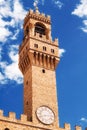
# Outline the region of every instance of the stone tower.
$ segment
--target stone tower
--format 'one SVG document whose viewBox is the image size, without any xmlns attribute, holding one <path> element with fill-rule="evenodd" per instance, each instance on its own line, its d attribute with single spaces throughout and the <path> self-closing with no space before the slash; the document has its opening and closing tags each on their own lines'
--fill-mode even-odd
<svg viewBox="0 0 87 130">
<path fill-rule="evenodd" d="M 28 118 L 28 120 L 33 122 L 35 124 L 40 124 L 45 125 L 47 124 L 51 126 L 58 126 L 59 123 L 58 114 L 56 88 L 56 80 L 55 71 L 56 67 L 59 62 L 59 54 L 58 41 L 56 38 L 53 42 L 52 40 L 51 33 L 51 21 L 50 16 L 46 16 L 38 11 L 38 9 L 37 7 L 35 11 L 31 10 L 29 12 L 25 18 L 24 23 L 24 36 L 23 41 L 20 47 L 19 52 L 19 67 L 22 72 L 24 76 L 24 114 L 26 114 Z"/>
<path fill-rule="evenodd" d="M 21 114 L 19 119 L 16 118 L 16 114 L 13 112 L 9 112 L 8 116 L 4 116 L 3 111 L 4 110 L 0 110 L 0 130 L 71 130 L 70 124 L 66 124 L 65 123 L 64 128 L 60 128 L 59 125 L 57 102 L 56 87 L 56 82 L 55 71 L 56 67 L 59 62 L 59 54 L 58 41 L 56 38 L 53 42 L 52 40 L 51 33 L 51 21 L 50 16 L 46 16 L 38 11 L 37 7 L 35 11 L 31 10 L 30 10 L 25 18 L 24 23 L 24 36 L 23 41 L 19 48 L 19 67 L 24 76 L 24 114 Z M 80 126 L 75 126 L 75 130 L 82 130 Z"/>
</svg>

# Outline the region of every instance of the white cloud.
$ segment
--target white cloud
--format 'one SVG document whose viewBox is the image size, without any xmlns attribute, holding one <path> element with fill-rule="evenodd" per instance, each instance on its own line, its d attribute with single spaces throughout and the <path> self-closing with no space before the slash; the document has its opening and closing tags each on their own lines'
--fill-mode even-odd
<svg viewBox="0 0 87 130">
<path fill-rule="evenodd" d="M 10 64 L 4 68 L 5 77 L 10 80 L 15 81 L 19 84 L 22 83 L 22 76 L 20 71 L 19 71 L 17 63 L 19 62 L 12 62 L 14 63 Z M 18 58 L 17 55 L 16 57 Z"/>
<path fill-rule="evenodd" d="M 71 13 L 78 16 L 79 17 L 87 17 L 87 0 L 80 0 L 80 5 L 79 3 L 76 7 L 76 9 L 73 9 L 75 10 Z"/>
<path fill-rule="evenodd" d="M 87 25 L 87 20 L 84 20 L 83 22 L 85 25 L 86 27 Z"/>
<path fill-rule="evenodd" d="M 18 45 L 11 45 L 13 46 L 9 46 L 9 57 L 11 61 L 10 65 L 9 63 L 4 61 L 0 63 L 0 67 L 3 71 L 3 75 L 1 72 L 0 77 L 0 82 L 3 84 L 7 83 L 9 80 L 15 81 L 19 84 L 22 83 L 22 75 L 18 67 Z M 4 82 L 1 82 L 2 81 Z"/>
<path fill-rule="evenodd" d="M 8 28 L 0 27 L 0 42 L 5 42 L 8 38 L 8 37 L 12 35 L 12 34 L 11 30 L 10 32 Z"/>
<path fill-rule="evenodd" d="M 3 69 L 9 64 L 5 61 L 4 62 L 0 62 L 0 68 Z"/>
<path fill-rule="evenodd" d="M 6 82 L 6 81 L 3 74 L 0 72 L 0 84 L 5 84 Z"/>
<path fill-rule="evenodd" d="M 2 47 L 0 45 L 0 60 L 1 62 L 2 54 Z"/>
<path fill-rule="evenodd" d="M 57 0 L 52 0 L 55 5 L 60 9 L 62 8 L 63 4 L 61 1 Z"/>
<path fill-rule="evenodd" d="M 65 49 L 60 48 L 59 51 L 59 57 L 62 57 L 63 55 L 66 51 Z"/>
<path fill-rule="evenodd" d="M 14 0 L 14 3 L 12 16 L 18 24 L 21 20 L 22 22 L 27 12 L 24 10 L 22 4 L 18 1 L 20 0 Z"/>
<path fill-rule="evenodd" d="M 51 1 L 55 6 L 56 4 L 56 8 L 57 6 L 60 10 L 62 8 L 63 4 L 60 0 L 51 0 Z M 45 1 L 46 0 L 34 0 L 33 5 L 35 7 L 39 6 L 37 5 L 40 4 L 44 5 Z"/>
<path fill-rule="evenodd" d="M 87 27 L 82 27 L 80 28 L 83 32 L 87 33 Z"/>
<path fill-rule="evenodd" d="M 12 12 L 11 11 L 11 0 L 5 1 L 6 0 L 2 0 L 2 2 L 0 2 L 0 14 L 2 17 L 6 17 L 11 16 Z"/>
<path fill-rule="evenodd" d="M 15 33 L 11 38 L 12 40 L 16 40 L 20 30 L 18 28 L 16 31 L 15 29 Z"/>
<path fill-rule="evenodd" d="M 86 122 L 87 124 L 87 118 L 82 117 L 80 120 L 81 121 Z"/>
<path fill-rule="evenodd" d="M 4 77 L 0 71 L 0 80 L 1 82 L 4 78 Z"/>
<path fill-rule="evenodd" d="M 0 31 L 1 29 L 0 38 L 0 42 L 7 42 L 5 41 L 9 39 L 7 38 L 14 40 L 15 38 L 16 40 L 17 34 L 20 32 L 16 29 L 19 28 L 21 29 L 22 27 L 23 20 L 27 12 L 25 11 L 27 10 L 24 10 L 22 3 L 21 4 L 19 0 L 7 0 L 9 1 L 4 0 L 0 0 Z M 11 28 L 11 30 L 9 29 L 10 27 L 14 29 L 14 32 Z"/>
<path fill-rule="evenodd" d="M 82 31 L 87 33 L 87 0 L 80 0 L 80 2 L 77 6 L 76 4 L 76 7 L 72 13 L 72 15 L 75 15 L 81 18 L 82 18 L 83 26 L 79 29 L 82 29 Z"/>
<path fill-rule="evenodd" d="M 87 20 L 83 20 L 83 27 L 80 28 L 84 31 L 82 32 L 86 32 L 87 34 Z"/>
</svg>

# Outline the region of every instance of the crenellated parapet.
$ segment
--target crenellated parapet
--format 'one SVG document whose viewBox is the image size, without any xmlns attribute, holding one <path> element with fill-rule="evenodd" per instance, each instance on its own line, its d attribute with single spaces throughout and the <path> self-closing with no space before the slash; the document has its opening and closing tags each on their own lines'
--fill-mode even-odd
<svg viewBox="0 0 87 130">
<path fill-rule="evenodd" d="M 70 124 L 66 124 L 65 122 L 64 127 L 66 130 L 71 130 L 71 128 Z"/>
<path fill-rule="evenodd" d="M 8 117 L 4 116 L 3 112 L 4 114 L 3 110 L 0 110 L 0 130 L 3 130 L 5 127 L 10 129 L 14 129 L 14 128 L 18 130 L 18 129 L 25 130 L 71 130 L 71 128 L 70 124 L 66 124 L 65 122 L 64 127 L 65 128 L 59 128 L 61 127 L 55 128 L 54 129 L 50 127 L 46 128 L 44 127 L 46 126 L 43 127 L 39 125 L 38 126 L 33 124 L 33 123 L 27 120 L 27 116 L 23 114 L 21 114 L 20 119 L 17 119 L 16 117 L 16 113 L 12 112 L 9 112 L 8 116 L 6 116 Z M 81 130 L 83 129 L 79 126 L 74 126 L 76 127 L 72 130 Z"/>
<path fill-rule="evenodd" d="M 9 121 L 13 122 L 17 122 L 18 120 L 16 117 L 16 113 L 14 112 L 9 112 L 8 116 L 4 116 L 4 111 L 2 110 L 0 110 L 0 120 Z M 27 116 L 23 114 L 21 114 L 19 121 L 22 122 L 27 122 Z"/>
<path fill-rule="evenodd" d="M 82 130 L 81 126 L 75 126 L 75 130 Z"/>
<path fill-rule="evenodd" d="M 29 19 L 30 18 L 41 21 L 42 22 L 46 22 L 44 23 L 50 24 L 51 23 L 51 19 L 49 15 L 46 16 L 44 13 L 40 13 L 37 7 L 35 11 L 34 12 L 31 8 L 29 11 L 24 20 L 24 28 L 26 24 Z"/>
<path fill-rule="evenodd" d="M 65 130 L 71 130 L 71 128 L 70 124 L 66 124 L 65 122 L 64 126 Z M 79 126 L 74 126 L 76 127 L 72 130 L 81 130 L 83 129 Z"/>
</svg>

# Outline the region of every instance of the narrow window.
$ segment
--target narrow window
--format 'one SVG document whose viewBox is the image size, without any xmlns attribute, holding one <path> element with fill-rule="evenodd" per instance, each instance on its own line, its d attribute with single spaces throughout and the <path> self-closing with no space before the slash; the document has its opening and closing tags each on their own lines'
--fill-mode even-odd
<svg viewBox="0 0 87 130">
<path fill-rule="evenodd" d="M 28 81 L 26 81 L 26 85 L 28 85 Z"/>
<path fill-rule="evenodd" d="M 54 49 L 51 49 L 51 53 L 54 53 Z"/>
<path fill-rule="evenodd" d="M 28 101 L 27 100 L 26 105 L 28 105 Z"/>
<path fill-rule="evenodd" d="M 43 45 L 43 50 L 46 51 L 46 47 L 44 46 Z"/>
<path fill-rule="evenodd" d="M 38 44 L 34 44 L 34 47 L 37 48 L 38 48 Z"/>
<path fill-rule="evenodd" d="M 32 121 L 32 117 L 30 117 L 30 121 Z"/>
</svg>

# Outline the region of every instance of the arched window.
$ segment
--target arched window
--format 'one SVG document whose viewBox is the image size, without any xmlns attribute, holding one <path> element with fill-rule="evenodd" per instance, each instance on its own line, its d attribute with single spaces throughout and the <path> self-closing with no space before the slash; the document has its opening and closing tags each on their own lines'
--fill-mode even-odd
<svg viewBox="0 0 87 130">
<path fill-rule="evenodd" d="M 35 36 L 37 32 L 38 33 L 40 34 L 40 37 L 42 37 L 42 35 L 45 35 L 45 26 L 39 23 L 36 23 L 35 26 Z"/>
</svg>

